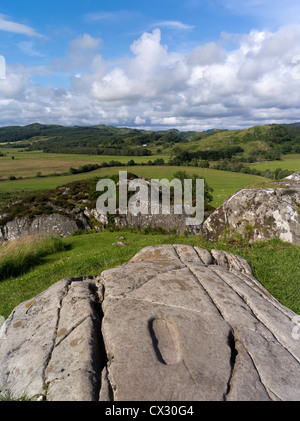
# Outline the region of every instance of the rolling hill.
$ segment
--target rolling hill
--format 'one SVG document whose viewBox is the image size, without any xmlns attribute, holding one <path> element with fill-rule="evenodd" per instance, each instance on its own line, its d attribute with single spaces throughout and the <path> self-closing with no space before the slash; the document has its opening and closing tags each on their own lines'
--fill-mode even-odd
<svg viewBox="0 0 300 421">
<path fill-rule="evenodd" d="M 299 123 L 291 124 L 256 126 L 247 129 L 233 130 L 223 130 L 215 129 L 203 132 L 181 132 L 175 129 L 164 131 L 150 131 L 128 128 L 120 128 L 102 125 L 82 127 L 78 126 L 68 127 L 56 125 L 44 125 L 35 123 L 27 126 L 10 126 L 0 128 L 0 146 L 20 147 L 24 147 L 30 150 L 41 150 L 45 152 L 99 155 L 147 156 L 161 152 L 174 156 L 180 151 L 186 151 L 201 159 L 216 160 L 236 155 L 236 160 L 250 162 L 279 159 L 281 154 L 294 153 L 300 153 L 300 127 Z M 233 153 L 218 156 L 213 154 L 199 154 L 199 152 L 218 151 L 233 151 Z"/>
</svg>

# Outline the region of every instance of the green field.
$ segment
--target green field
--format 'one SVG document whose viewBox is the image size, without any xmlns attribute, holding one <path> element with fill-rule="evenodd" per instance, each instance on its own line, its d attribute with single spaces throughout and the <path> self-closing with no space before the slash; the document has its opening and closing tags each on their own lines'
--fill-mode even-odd
<svg viewBox="0 0 300 421">
<path fill-rule="evenodd" d="M 14 194 L 18 198 L 24 192 L 37 192 L 54 188 L 78 180 L 115 174 L 122 170 L 152 178 L 160 179 L 165 178 L 172 179 L 175 172 L 179 170 L 185 170 L 190 174 L 195 174 L 200 178 L 205 178 L 207 182 L 214 190 L 212 206 L 219 207 L 224 200 L 241 188 L 258 185 L 268 180 L 254 175 L 194 167 L 144 166 L 139 165 L 127 167 L 120 167 L 104 168 L 87 173 L 70 175 L 69 167 L 78 168 L 82 165 L 114 161 L 119 161 L 125 164 L 132 158 L 137 164 L 146 163 L 162 157 L 166 163 L 170 157 L 166 154 L 142 157 L 109 156 L 45 153 L 38 151 L 26 152 L 17 148 L 5 148 L 0 151 L 8 155 L 0 158 L 0 175 L 3 179 L 0 183 L 0 203 L 2 202 L 1 193 L 11 196 L 14 201 Z M 300 171 L 300 154 L 287 155 L 280 161 L 274 161 L 262 162 L 248 165 L 260 170 L 269 170 L 273 171 L 278 168 L 287 169 L 295 172 Z M 219 137 L 226 136 L 232 141 L 232 133 L 224 132 L 214 135 L 220 141 Z M 4 180 L 13 175 L 18 177 L 23 179 L 10 181 Z M 37 172 L 47 177 L 36 177 Z M 201 142 L 208 142 L 207 138 Z M 57 175 L 64 173 L 68 175 Z"/>
<path fill-rule="evenodd" d="M 289 155 L 284 155 L 280 161 L 269 161 L 251 164 L 246 164 L 249 165 L 252 169 L 252 167 L 263 171 L 269 170 L 273 171 L 278 168 L 289 170 L 296 172 L 300 172 L 300 154 L 291 154 Z"/>
<path fill-rule="evenodd" d="M 168 155 L 138 156 L 137 157 L 123 156 L 94 155 L 76 154 L 44 153 L 41 151 L 35 151 L 25 152 L 21 149 L 11 148 L 1 148 L 0 152 L 8 155 L 1 157 L 0 155 L 0 178 L 8 178 L 9 176 L 22 177 L 35 177 L 39 171 L 42 175 L 47 175 L 55 173 L 59 174 L 61 173 L 68 172 L 70 167 L 78 168 L 83 165 L 87 164 L 91 164 L 114 161 L 118 161 L 125 164 L 130 160 L 133 159 L 137 164 L 146 163 L 150 160 L 154 161 L 155 159 L 162 158 L 167 162 L 169 158 Z"/>
<path fill-rule="evenodd" d="M 213 194 L 214 198 L 212 205 L 216 207 L 220 206 L 226 198 L 233 194 L 240 189 L 250 185 L 254 185 L 267 180 L 262 177 L 248 174 L 236 173 L 208 169 L 187 167 L 151 166 L 136 166 L 132 167 L 126 167 L 104 168 L 88 173 L 63 176 L 44 177 L 38 178 L 39 177 L 10 181 L 4 181 L 0 182 L 0 193 L 10 193 L 24 191 L 39 191 L 51 189 L 77 180 L 81 180 L 91 178 L 98 176 L 105 176 L 115 174 L 120 171 L 127 171 L 153 179 L 160 179 L 167 178 L 172 181 L 175 172 L 179 170 L 184 170 L 191 174 L 195 174 L 200 178 L 204 178 L 207 182 L 214 190 Z"/>
</svg>

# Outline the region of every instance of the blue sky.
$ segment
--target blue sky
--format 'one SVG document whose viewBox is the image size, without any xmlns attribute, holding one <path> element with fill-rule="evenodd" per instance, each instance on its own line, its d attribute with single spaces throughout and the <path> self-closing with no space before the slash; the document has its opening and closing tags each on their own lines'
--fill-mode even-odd
<svg viewBox="0 0 300 421">
<path fill-rule="evenodd" d="M 204 130 L 215 127 L 226 128 L 248 127 L 257 124 L 300 121 L 300 27 L 299 23 L 300 5 L 298 1 L 286 0 L 283 5 L 279 0 L 252 0 L 241 2 L 234 0 L 154 0 L 150 1 L 122 0 L 101 1 L 97 0 L 55 0 L 44 2 L 34 0 L 2 1 L 0 5 L 0 53 L 6 60 L 6 75 L 0 79 L 0 125 L 25 124 L 36 122 L 69 125 L 109 124 L 124 126 L 159 129 L 177 128 L 181 130 Z"/>
</svg>

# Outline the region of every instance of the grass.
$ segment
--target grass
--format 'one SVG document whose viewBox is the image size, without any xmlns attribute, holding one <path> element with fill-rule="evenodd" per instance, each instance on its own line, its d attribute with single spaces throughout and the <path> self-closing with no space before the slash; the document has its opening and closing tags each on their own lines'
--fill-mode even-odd
<svg viewBox="0 0 300 421">
<path fill-rule="evenodd" d="M 200 236 L 193 236 L 189 237 L 176 235 L 149 234 L 137 233 L 126 230 L 118 232 L 102 232 L 95 234 L 86 234 L 62 239 L 64 249 L 44 256 L 40 264 L 30 269 L 27 273 L 4 280 L 0 284 L 0 314 L 6 318 L 17 305 L 26 300 L 30 299 L 65 277 L 99 275 L 102 271 L 125 263 L 144 247 L 157 244 L 185 244 L 201 246 L 210 250 L 214 248 L 231 252 L 239 255 L 247 259 L 251 266 L 257 279 L 283 304 L 300 315 L 300 248 L 294 245 L 275 240 L 248 245 L 242 244 L 232 244 L 217 242 L 213 243 L 204 241 Z M 119 240 L 120 236 L 126 237 L 123 241 L 128 247 L 122 247 L 112 244 Z"/>
<path fill-rule="evenodd" d="M 219 149 L 221 144 L 224 147 L 236 145 L 240 145 L 246 154 L 254 150 L 261 149 L 271 149 L 265 142 L 266 138 L 268 135 L 271 126 L 266 125 L 264 126 L 252 127 L 248 129 L 221 131 L 214 134 L 208 137 L 200 138 L 198 133 L 187 143 L 180 145 L 181 148 L 191 151 L 216 149 Z"/>
<path fill-rule="evenodd" d="M 0 194 L 6 195 L 15 192 L 18 194 L 23 191 L 40 191 L 49 189 L 53 189 L 59 186 L 75 181 L 101 176 L 116 174 L 120 171 L 127 171 L 153 179 L 158 179 L 167 178 L 172 181 L 175 172 L 179 170 L 186 171 L 190 174 L 196 174 L 200 178 L 205 178 L 207 182 L 214 190 L 213 194 L 214 198 L 212 205 L 216 207 L 220 206 L 224 200 L 240 189 L 250 185 L 254 185 L 268 179 L 254 175 L 207 169 L 196 167 L 154 166 L 135 166 L 133 167 L 126 167 L 104 168 L 89 173 L 64 176 L 57 177 L 35 178 L 11 181 L 4 181 L 0 182 Z"/>
<path fill-rule="evenodd" d="M 257 168 L 255 169 L 260 170 L 264 171 L 269 170 L 273 171 L 278 168 L 280 168 L 290 170 L 296 172 L 300 172 L 300 154 L 292 154 L 288 155 L 284 155 L 282 160 L 278 161 L 269 161 L 252 164 L 247 164 L 252 168 Z"/>
<path fill-rule="evenodd" d="M 168 162 L 169 156 L 160 155 L 146 156 L 138 156 L 134 157 L 130 156 L 119 156 L 75 154 L 44 153 L 41 151 L 32 151 L 26 152 L 22 149 L 10 148 L 1 148 L 0 151 L 7 156 L 0 157 L 0 177 L 7 178 L 12 175 L 16 177 L 35 177 L 39 171 L 43 175 L 49 175 L 55 173 L 59 174 L 60 173 L 68 172 L 70 167 L 78 168 L 83 165 L 114 161 L 118 161 L 125 164 L 130 160 L 133 159 L 137 164 L 146 163 L 150 160 L 161 158 Z"/>
<path fill-rule="evenodd" d="M 42 395 L 38 395 L 31 397 L 29 397 L 24 394 L 18 397 L 14 396 L 11 392 L 12 391 L 8 390 L 3 393 L 5 394 L 0 394 L 0 402 L 5 401 L 33 401 L 44 400 Z"/>
<path fill-rule="evenodd" d="M 4 243 L 0 249 L 0 280 L 4 280 L 13 276 L 21 275 L 37 265 L 41 264 L 43 258 L 48 255 L 66 250 L 66 246 L 60 238 L 54 237 L 30 236 Z"/>
</svg>

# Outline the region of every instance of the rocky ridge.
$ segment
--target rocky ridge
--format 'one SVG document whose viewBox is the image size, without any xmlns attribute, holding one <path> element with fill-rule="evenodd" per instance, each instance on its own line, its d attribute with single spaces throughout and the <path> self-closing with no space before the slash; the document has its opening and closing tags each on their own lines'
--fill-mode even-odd
<svg viewBox="0 0 300 421">
<path fill-rule="evenodd" d="M 90 401 L 94 400 L 107 401 L 175 401 L 300 400 L 300 350 L 298 341 L 292 338 L 295 314 L 277 301 L 255 278 L 248 263 L 241 257 L 220 250 L 207 250 L 179 244 L 147 247 L 139 252 L 126 264 L 103 272 L 99 277 L 73 278 L 61 280 L 46 291 L 15 308 L 0 330 L 0 394 L 9 389 L 13 395 L 43 395 L 50 401 Z"/>
</svg>

